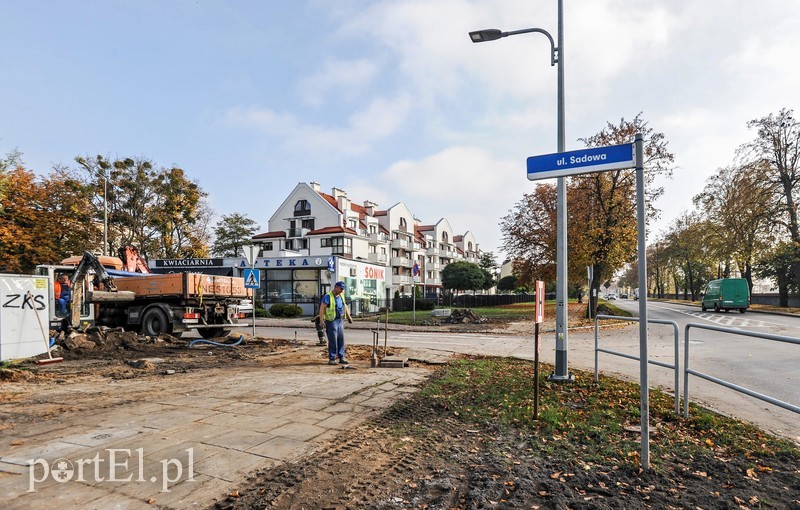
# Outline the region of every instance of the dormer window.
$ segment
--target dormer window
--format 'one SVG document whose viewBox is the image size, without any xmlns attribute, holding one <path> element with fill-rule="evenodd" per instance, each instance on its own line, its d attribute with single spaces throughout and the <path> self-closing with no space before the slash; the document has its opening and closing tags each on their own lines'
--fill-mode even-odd
<svg viewBox="0 0 800 510">
<path fill-rule="evenodd" d="M 311 214 L 311 207 L 309 201 L 302 199 L 304 200 L 298 200 L 295 205 L 294 210 L 294 216 L 305 216 Z"/>
</svg>

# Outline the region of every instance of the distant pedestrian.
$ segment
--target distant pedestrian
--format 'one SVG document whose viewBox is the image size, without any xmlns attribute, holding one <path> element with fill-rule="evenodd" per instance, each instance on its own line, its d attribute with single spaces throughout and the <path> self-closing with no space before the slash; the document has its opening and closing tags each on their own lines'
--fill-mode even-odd
<svg viewBox="0 0 800 510">
<path fill-rule="evenodd" d="M 328 353 L 329 357 L 328 364 L 333 365 L 337 365 L 337 356 L 339 364 L 348 364 L 345 354 L 345 345 L 343 320 L 345 319 L 352 324 L 352 318 L 348 307 L 345 301 L 343 293 L 345 288 L 345 283 L 341 281 L 335 283 L 333 289 L 322 297 L 319 314 L 320 323 L 324 323 L 328 342 Z"/>
</svg>

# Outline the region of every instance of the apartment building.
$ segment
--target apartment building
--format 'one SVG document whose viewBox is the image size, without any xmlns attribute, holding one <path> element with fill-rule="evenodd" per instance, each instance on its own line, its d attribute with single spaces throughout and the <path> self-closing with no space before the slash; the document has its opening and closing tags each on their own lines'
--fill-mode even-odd
<svg viewBox="0 0 800 510">
<path fill-rule="evenodd" d="M 319 184 L 300 182 L 290 193 L 268 220 L 268 231 L 254 236 L 251 241 L 262 249 L 254 267 L 262 269 L 262 294 L 266 302 L 289 301 L 313 306 L 336 280 L 346 281 L 348 299 L 363 312 L 377 307 L 386 294 L 410 295 L 415 285 L 422 286 L 426 294 L 437 294 L 441 289 L 441 272 L 447 264 L 457 260 L 465 260 L 476 263 L 480 260 L 479 244 L 472 233 L 455 234 L 449 222 L 443 218 L 434 224 L 424 224 L 416 218 L 404 203 L 399 202 L 385 209 L 368 200 L 356 204 L 343 189 L 333 188 L 330 193 L 323 192 Z"/>
</svg>

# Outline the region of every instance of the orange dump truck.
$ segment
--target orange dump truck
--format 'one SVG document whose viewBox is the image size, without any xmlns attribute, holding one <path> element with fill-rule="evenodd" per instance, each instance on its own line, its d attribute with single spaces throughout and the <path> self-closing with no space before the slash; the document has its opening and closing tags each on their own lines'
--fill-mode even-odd
<svg viewBox="0 0 800 510">
<path fill-rule="evenodd" d="M 91 261 L 92 268 L 87 279 L 75 265 L 42 265 L 37 267 L 37 274 L 47 276 L 51 289 L 51 329 L 61 329 L 65 324 L 77 327 L 92 324 L 119 327 L 149 335 L 166 333 L 178 335 L 183 332 L 195 330 L 206 339 L 226 335 L 231 328 L 239 325 L 238 301 L 248 296 L 243 278 L 192 273 L 152 274 L 138 274 L 116 271 L 114 257 L 102 257 Z M 58 277 L 65 274 L 72 280 L 74 289 L 68 315 L 60 314 L 53 291 Z M 84 259 L 91 258 L 91 254 L 85 254 Z"/>
</svg>

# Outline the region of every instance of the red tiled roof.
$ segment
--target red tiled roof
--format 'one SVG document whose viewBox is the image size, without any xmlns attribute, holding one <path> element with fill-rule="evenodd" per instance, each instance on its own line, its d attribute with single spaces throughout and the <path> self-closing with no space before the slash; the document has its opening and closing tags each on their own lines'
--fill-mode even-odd
<svg viewBox="0 0 800 510">
<path fill-rule="evenodd" d="M 336 227 L 327 227 L 311 231 L 306 235 L 318 235 L 336 233 L 345 233 L 354 235 L 358 235 L 354 230 L 347 228 L 338 226 Z"/>
<path fill-rule="evenodd" d="M 278 231 L 276 232 L 269 232 L 258 234 L 252 237 L 253 240 L 260 239 L 269 239 L 273 238 L 286 237 L 286 232 L 282 231 Z"/>
</svg>

